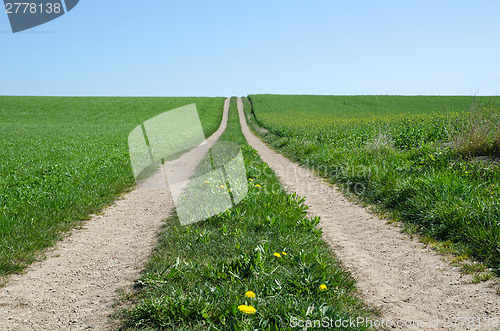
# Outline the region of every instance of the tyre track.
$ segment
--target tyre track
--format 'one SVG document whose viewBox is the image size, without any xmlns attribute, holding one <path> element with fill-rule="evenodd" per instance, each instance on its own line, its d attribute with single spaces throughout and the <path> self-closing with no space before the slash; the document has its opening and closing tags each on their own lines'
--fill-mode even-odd
<svg viewBox="0 0 500 331">
<path fill-rule="evenodd" d="M 309 170 L 299 166 L 271 149 L 252 133 L 247 125 L 241 98 L 238 98 L 238 108 L 242 130 L 249 144 L 258 151 L 262 158 L 276 173 L 286 189 L 306 198 L 306 203 L 309 207 L 309 213 L 320 216 L 325 239 L 332 247 L 344 266 L 349 270 L 358 281 L 357 286 L 362 296 L 370 306 L 379 308 L 385 320 L 422 321 L 424 324 L 405 327 L 403 329 L 428 330 L 446 329 L 445 324 L 447 318 L 469 317 L 474 319 L 474 325 L 450 324 L 453 330 L 498 330 L 498 327 L 486 327 L 484 323 L 479 327 L 478 320 L 487 321 L 500 317 L 499 297 L 489 283 L 470 284 L 467 277 L 462 275 L 457 268 L 451 266 L 433 251 L 424 248 L 423 244 L 413 241 L 396 227 L 388 225 L 385 221 L 367 212 L 364 208 L 350 202 L 335 188 Z"/>
<path fill-rule="evenodd" d="M 0 330 L 6 330 L 103 330 L 111 327 L 109 316 L 113 313 L 113 307 L 118 289 L 131 285 L 139 276 L 144 263 L 156 243 L 156 232 L 161 227 L 162 221 L 170 215 L 173 207 L 172 197 L 167 189 L 155 189 L 145 186 L 138 186 L 131 192 L 126 194 L 113 205 L 107 208 L 102 215 L 94 215 L 89 221 L 84 223 L 84 228 L 73 230 L 71 234 L 48 252 L 46 261 L 33 263 L 24 274 L 11 276 L 6 286 L 0 289 Z M 227 126 L 229 99 L 225 101 L 223 117 L 220 128 L 206 141 L 210 144 L 218 139 Z M 185 163 L 178 165 L 185 172 Z"/>
</svg>

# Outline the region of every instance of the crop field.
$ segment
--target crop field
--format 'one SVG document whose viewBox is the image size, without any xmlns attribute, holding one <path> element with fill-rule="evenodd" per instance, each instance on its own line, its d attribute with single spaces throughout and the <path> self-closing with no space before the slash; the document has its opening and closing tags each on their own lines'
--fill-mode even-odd
<svg viewBox="0 0 500 331">
<path fill-rule="evenodd" d="M 253 95 L 248 98 L 252 104 L 254 130 L 270 145 L 293 160 L 312 168 L 338 185 L 344 191 L 357 196 L 389 212 L 396 219 L 405 221 L 407 230 L 419 232 L 452 246 L 462 254 L 459 259 L 473 256 L 498 273 L 500 266 L 500 170 L 498 159 L 500 152 L 500 98 L 406 96 L 301 96 Z"/>
<path fill-rule="evenodd" d="M 196 102 L 206 136 L 218 129 L 222 116 L 224 98 L 66 98 L 44 97 L 0 97 L 0 277 L 19 271 L 37 258 L 37 254 L 60 238 L 62 232 L 75 226 L 79 220 L 87 219 L 89 214 L 98 212 L 122 193 L 135 184 L 128 153 L 128 135 L 133 128 L 151 117 L 163 112 Z"/>
<path fill-rule="evenodd" d="M 240 144 L 246 167 L 249 190 L 248 196 L 239 204 L 223 213 L 198 223 L 182 227 L 176 214 L 168 220 L 160 235 L 160 241 L 134 291 L 131 295 L 123 295 L 128 307 L 118 314 L 124 330 L 151 329 L 174 330 L 290 330 L 290 320 L 318 320 L 323 318 L 347 320 L 361 316 L 371 316 L 355 294 L 354 280 L 340 268 L 328 245 L 321 238 L 322 231 L 316 227 L 319 218 L 307 218 L 304 200 L 285 191 L 272 171 L 246 142 L 240 128 L 235 101 L 233 97 L 227 128 L 220 140 Z M 347 328 L 361 330 L 364 326 Z"/>
</svg>

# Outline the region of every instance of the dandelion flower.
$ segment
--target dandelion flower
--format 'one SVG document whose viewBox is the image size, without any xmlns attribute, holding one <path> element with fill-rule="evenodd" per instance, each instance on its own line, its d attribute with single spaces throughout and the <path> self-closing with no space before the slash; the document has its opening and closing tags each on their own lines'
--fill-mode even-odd
<svg viewBox="0 0 500 331">
<path fill-rule="evenodd" d="M 245 297 L 250 298 L 255 298 L 256 295 L 255 294 L 253 291 L 248 291 L 245 293 Z"/>
<path fill-rule="evenodd" d="M 253 181 L 253 179 L 251 178 L 249 178 L 249 181 Z"/>
<path fill-rule="evenodd" d="M 279 253 L 274 253 L 273 255 L 278 258 L 281 258 L 281 254 Z"/>
<path fill-rule="evenodd" d="M 255 186 L 259 188 L 261 188 L 261 185 L 257 184 Z"/>
<path fill-rule="evenodd" d="M 288 254 L 285 252 L 280 253 L 285 256 Z"/>
<path fill-rule="evenodd" d="M 326 291 L 327 290 L 327 286 L 323 284 L 322 283 L 319 287 L 320 291 Z"/>
<path fill-rule="evenodd" d="M 204 183 L 209 183 L 209 181 L 204 181 Z"/>
<path fill-rule="evenodd" d="M 241 305 L 237 308 L 242 312 L 248 314 L 254 314 L 256 311 L 256 309 L 252 306 Z"/>
</svg>

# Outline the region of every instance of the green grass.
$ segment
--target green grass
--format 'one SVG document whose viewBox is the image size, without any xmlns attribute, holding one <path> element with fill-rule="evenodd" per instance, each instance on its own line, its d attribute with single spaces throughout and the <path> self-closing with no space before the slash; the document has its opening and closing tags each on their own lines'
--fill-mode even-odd
<svg viewBox="0 0 500 331">
<path fill-rule="evenodd" d="M 455 248 L 484 262 L 498 273 L 500 266 L 500 169 L 498 164 L 487 159 L 479 160 L 467 156 L 480 155 L 494 155 L 494 124 L 489 125 L 489 139 L 477 139 L 486 143 L 487 148 L 474 148 L 485 144 L 473 142 L 472 146 L 455 143 L 465 137 L 471 137 L 471 116 L 469 111 L 472 102 L 486 104 L 483 108 L 491 109 L 486 114 L 498 114 L 500 107 L 500 98 L 483 99 L 466 97 L 340 96 L 300 96 L 252 95 L 251 100 L 256 123 L 270 132 L 255 129 L 269 145 L 293 160 L 310 167 L 340 186 L 347 193 L 356 194 L 363 199 L 391 212 L 392 216 L 405 222 L 419 231 L 434 238 L 452 242 Z M 469 155 L 461 149 L 476 151 Z"/>
<path fill-rule="evenodd" d="M 129 299 L 133 305 L 120 314 L 123 321 L 122 330 L 143 330 L 287 330 L 292 318 L 319 320 L 325 317 L 336 320 L 369 315 L 355 295 L 354 280 L 339 267 L 327 244 L 321 238 L 321 230 L 315 227 L 319 220 L 307 218 L 303 199 L 285 192 L 274 174 L 246 142 L 240 129 L 235 103 L 233 98 L 228 126 L 221 140 L 240 144 L 246 166 L 250 194 L 238 205 L 219 215 L 189 226 L 181 227 L 176 215 L 169 219 L 161 233 L 158 245 L 136 287 L 136 291 Z M 241 305 L 249 305 L 256 309 L 255 314 L 245 314 L 237 309 Z M 246 291 L 254 291 L 256 298 L 245 298 Z M 319 290 L 322 283 L 328 287 L 326 291 Z"/>
<path fill-rule="evenodd" d="M 52 245 L 61 236 L 61 232 L 72 228 L 78 220 L 87 219 L 89 214 L 97 212 L 134 184 L 128 153 L 128 135 L 135 126 L 160 113 L 192 103 L 197 104 L 206 136 L 212 133 L 219 127 L 224 98 L 67 98 L 45 97 L 0 97 L 0 277 L 23 270 L 26 265 L 34 261 L 41 250 Z"/>
<path fill-rule="evenodd" d="M 456 136 L 454 140 L 454 147 L 459 153 L 465 156 L 477 156 L 492 155 L 500 157 L 500 112 L 498 111 L 498 107 L 490 107 L 481 105 L 472 107 L 464 128 L 461 133 Z"/>
</svg>

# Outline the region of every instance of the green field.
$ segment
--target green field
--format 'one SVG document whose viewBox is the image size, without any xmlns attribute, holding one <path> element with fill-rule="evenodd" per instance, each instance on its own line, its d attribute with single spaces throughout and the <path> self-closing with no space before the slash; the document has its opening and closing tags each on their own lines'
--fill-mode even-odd
<svg viewBox="0 0 500 331">
<path fill-rule="evenodd" d="M 60 236 L 62 231 L 72 228 L 78 220 L 87 219 L 89 214 L 97 212 L 135 184 L 131 169 L 128 151 L 128 135 L 133 128 L 157 114 L 196 102 L 206 135 L 213 133 L 218 127 L 222 118 L 223 98 L 67 98 L 45 97 L 0 97 L 0 277 L 21 270 L 35 259 L 41 250 L 53 244 Z"/>
<path fill-rule="evenodd" d="M 486 99 L 462 97 L 314 96 L 253 95 L 244 100 L 246 114 L 254 113 L 250 125 L 270 145 L 290 158 L 315 170 L 335 183 L 348 194 L 354 194 L 390 213 L 393 218 L 405 221 L 407 230 L 416 231 L 440 240 L 462 254 L 460 259 L 472 256 L 498 272 L 500 264 L 500 168 L 498 164 L 500 132 L 500 98 Z M 286 192 L 270 169 L 246 142 L 241 132 L 234 98 L 231 105 L 228 127 L 221 139 L 241 145 L 248 178 L 249 195 L 234 208 L 199 223 L 181 227 L 176 215 L 167 220 L 160 234 L 159 242 L 133 292 L 122 298 L 127 307 L 116 315 L 123 329 L 226 330 L 287 330 L 292 317 L 313 320 L 327 317 L 335 320 L 374 315 L 356 296 L 355 280 L 342 269 L 328 245 L 322 240 L 317 218 L 308 219 L 303 199 Z M 62 234 L 107 205 L 135 184 L 128 154 L 128 134 L 139 124 L 160 113 L 196 102 L 206 137 L 219 128 L 224 98 L 92 98 L 0 97 L 0 276 L 20 271 L 60 238 Z M 252 306 L 252 314 L 245 314 L 241 305 Z M 256 297 L 245 297 L 250 290 Z"/>
<path fill-rule="evenodd" d="M 363 199 L 391 213 L 394 218 L 405 221 L 409 230 L 418 231 L 453 246 L 464 255 L 473 256 L 498 272 L 500 267 L 500 171 L 497 157 L 500 153 L 500 98 L 445 97 L 419 96 L 412 97 L 398 96 L 305 96 L 251 95 L 255 125 L 254 129 L 270 145 L 288 157 L 314 169 L 321 175 L 328 178 L 346 192 L 356 194 Z"/>
<path fill-rule="evenodd" d="M 132 306 L 119 314 L 123 321 L 122 329 L 171 330 L 289 330 L 291 318 L 315 320 L 325 318 L 349 320 L 362 316 L 370 316 L 359 300 L 355 298 L 354 280 L 340 268 L 328 245 L 321 238 L 321 230 L 315 227 L 319 220 L 306 218 L 306 207 L 300 197 L 286 193 L 272 171 L 246 142 L 241 132 L 234 98 L 231 106 L 228 127 L 220 140 L 234 142 L 241 146 L 248 177 L 249 194 L 239 205 L 219 215 L 189 226 L 181 227 L 177 215 L 168 220 L 160 236 L 160 242 L 136 287 L 135 293 L 127 298 Z M 239 310 L 241 305 L 250 306 L 255 310 L 252 315 Z M 247 291 L 252 291 L 256 297 L 245 297 Z M 347 330 L 364 328 L 346 327 Z"/>
</svg>

